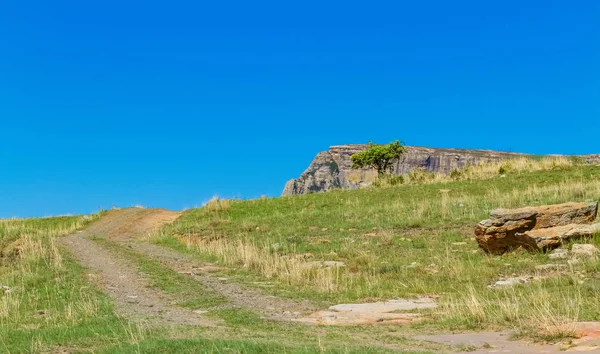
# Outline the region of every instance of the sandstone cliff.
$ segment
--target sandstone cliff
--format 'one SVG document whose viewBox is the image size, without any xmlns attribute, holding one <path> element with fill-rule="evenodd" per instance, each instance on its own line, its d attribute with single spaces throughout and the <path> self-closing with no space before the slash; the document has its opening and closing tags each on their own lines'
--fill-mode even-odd
<svg viewBox="0 0 600 354">
<path fill-rule="evenodd" d="M 302 194 L 325 191 L 332 189 L 352 189 L 371 184 L 377 177 L 376 171 L 368 169 L 355 170 L 351 168 L 350 155 L 367 149 L 368 145 L 343 145 L 339 146 L 333 146 L 327 151 L 319 153 L 307 169 L 299 178 L 291 180 L 287 183 L 282 195 Z M 451 149 L 431 148 L 406 146 L 406 151 L 401 158 L 393 167 L 393 174 L 405 174 L 418 167 L 430 172 L 450 173 L 454 168 L 461 168 L 468 164 L 472 165 L 492 161 L 518 156 L 522 154 L 483 150 Z"/>
</svg>

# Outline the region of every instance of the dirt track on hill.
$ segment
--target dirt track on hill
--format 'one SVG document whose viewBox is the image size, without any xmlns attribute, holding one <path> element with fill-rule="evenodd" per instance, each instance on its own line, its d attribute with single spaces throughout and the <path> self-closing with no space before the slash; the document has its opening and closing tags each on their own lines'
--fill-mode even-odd
<svg viewBox="0 0 600 354">
<path fill-rule="evenodd" d="M 210 264 L 200 263 L 188 256 L 167 248 L 155 245 L 144 243 L 131 242 L 126 244 L 138 252 L 159 260 L 164 265 L 174 270 L 187 275 L 200 282 L 224 296 L 236 307 L 250 308 L 265 318 L 275 320 L 288 320 L 300 317 L 302 315 L 318 309 L 309 301 L 296 301 L 284 299 L 274 296 L 268 296 L 255 289 L 244 287 L 238 284 L 230 282 L 224 278 L 219 278 L 212 275 L 206 270 L 215 267 Z"/>
<path fill-rule="evenodd" d="M 188 276 L 225 297 L 229 303 L 228 307 L 236 307 L 249 308 L 264 318 L 275 320 L 290 320 L 317 309 L 308 301 L 294 301 L 266 295 L 255 289 L 247 288 L 210 274 L 210 270 L 218 267 L 197 261 L 186 255 L 165 247 L 144 243 L 140 239 L 159 227 L 176 219 L 181 213 L 160 209 L 129 208 L 111 211 L 82 231 L 60 239 L 60 243 L 70 251 L 80 263 L 91 271 L 90 278 L 104 289 L 114 301 L 119 314 L 137 320 L 144 320 L 156 325 L 173 324 L 213 326 L 215 322 L 207 319 L 192 311 L 175 306 L 173 297 L 157 289 L 148 287 L 147 275 L 137 271 L 137 265 L 123 256 L 105 249 L 100 243 L 93 241 L 93 238 L 105 239 L 117 245 L 128 248 L 144 255 L 158 260 L 165 266 Z"/>
<path fill-rule="evenodd" d="M 172 305 L 173 300 L 166 294 L 156 289 L 149 288 L 146 276 L 136 270 L 136 266 L 126 259 L 110 252 L 89 238 L 95 237 L 118 238 L 139 235 L 152 230 L 168 220 L 174 220 L 179 214 L 170 211 L 154 209 L 124 209 L 110 211 L 107 215 L 92 224 L 85 230 L 63 238 L 59 239 L 59 243 L 65 247 L 78 261 L 90 271 L 89 277 L 104 290 L 113 299 L 118 313 L 133 320 L 146 322 L 150 325 L 186 325 L 215 326 L 215 321 L 207 319 L 193 311 Z"/>
</svg>

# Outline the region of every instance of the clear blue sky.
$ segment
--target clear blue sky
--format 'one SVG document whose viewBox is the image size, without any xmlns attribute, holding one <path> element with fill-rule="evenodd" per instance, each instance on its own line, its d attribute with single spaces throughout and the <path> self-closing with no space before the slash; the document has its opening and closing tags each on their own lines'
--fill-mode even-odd
<svg viewBox="0 0 600 354">
<path fill-rule="evenodd" d="M 434 1 L 344 2 L 234 1 L 48 1 L 4 0 L 0 10 L 0 217 L 85 213 L 112 206 L 142 205 L 178 209 L 201 204 L 213 195 L 248 198 L 279 195 L 286 181 L 300 174 L 318 152 L 334 144 L 377 142 L 386 143 L 397 138 L 410 145 L 496 149 L 534 153 L 600 153 L 600 1 Z"/>
</svg>

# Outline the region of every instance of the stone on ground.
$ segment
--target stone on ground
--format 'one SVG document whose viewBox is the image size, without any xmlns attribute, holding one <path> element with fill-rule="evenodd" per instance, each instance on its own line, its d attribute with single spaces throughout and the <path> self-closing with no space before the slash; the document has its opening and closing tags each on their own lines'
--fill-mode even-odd
<svg viewBox="0 0 600 354">
<path fill-rule="evenodd" d="M 556 271 L 563 270 L 568 267 L 567 266 L 566 264 L 546 264 L 542 265 L 539 265 L 535 266 L 535 268 L 536 270 L 548 272 L 549 271 Z"/>
<path fill-rule="evenodd" d="M 450 334 L 424 335 L 413 337 L 413 339 L 431 341 L 451 346 L 454 348 L 455 352 L 462 353 L 478 354 L 501 353 L 535 354 L 544 353 L 584 352 L 597 352 L 600 348 L 600 344 L 597 339 L 600 338 L 600 327 L 598 322 L 582 322 L 574 324 L 579 338 L 569 343 L 559 343 L 553 344 L 541 343 L 537 343 L 521 340 L 513 340 L 513 333 L 507 332 L 481 332 Z"/>
<path fill-rule="evenodd" d="M 303 323 L 322 325 L 332 325 L 341 326 L 390 323 L 401 324 L 408 324 L 422 319 L 422 316 L 416 313 L 403 313 L 397 311 L 408 311 L 418 309 L 432 309 L 438 306 L 433 298 L 419 298 L 414 300 L 405 299 L 391 300 L 383 302 L 356 304 L 343 304 L 332 306 L 326 311 L 320 311 L 312 314 L 305 318 L 301 318 L 294 320 Z"/>
<path fill-rule="evenodd" d="M 576 337 L 578 338 L 574 340 L 574 344 L 578 344 L 588 342 L 594 340 L 600 340 L 600 322 L 577 322 L 575 325 Z"/>
<path fill-rule="evenodd" d="M 554 260 L 557 259 L 567 259 L 569 255 L 568 250 L 564 249 L 554 249 L 548 256 L 549 258 Z"/>
<path fill-rule="evenodd" d="M 571 251 L 571 255 L 576 258 L 588 258 L 593 257 L 597 255 L 599 251 L 598 248 L 591 244 L 574 244 L 572 247 Z"/>
<path fill-rule="evenodd" d="M 581 224 L 572 224 L 547 228 L 531 230 L 517 235 L 517 237 L 522 239 L 526 238 L 528 243 L 535 243 L 538 249 L 543 250 L 556 248 L 562 245 L 563 243 L 573 239 L 579 239 L 593 236 L 593 234 L 600 232 L 600 223 L 589 225 Z"/>
<path fill-rule="evenodd" d="M 476 239 L 479 245 L 484 251 L 494 254 L 502 254 L 511 250 L 522 247 L 531 250 L 544 250 L 558 247 L 566 239 L 572 239 L 589 235 L 600 230 L 600 226 L 584 227 L 588 224 L 591 224 L 596 218 L 598 206 L 598 202 L 585 202 L 583 203 L 568 203 L 535 207 L 528 207 L 516 209 L 497 209 L 492 211 L 489 219 L 481 221 L 475 228 Z M 538 231 L 544 229 L 555 228 L 557 227 L 565 227 L 551 230 Z"/>
<path fill-rule="evenodd" d="M 340 261 L 311 261 L 304 264 L 309 267 L 321 268 L 326 267 L 345 267 L 345 263 Z"/>
<path fill-rule="evenodd" d="M 490 288 L 499 287 L 515 286 L 516 285 L 529 283 L 530 281 L 534 279 L 534 277 L 530 276 L 521 276 L 519 277 L 513 277 L 502 279 L 489 286 Z"/>
</svg>

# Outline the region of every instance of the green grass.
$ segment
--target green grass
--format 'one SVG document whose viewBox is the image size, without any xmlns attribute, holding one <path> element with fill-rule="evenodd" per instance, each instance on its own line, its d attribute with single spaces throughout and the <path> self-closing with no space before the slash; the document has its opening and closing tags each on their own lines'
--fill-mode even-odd
<svg viewBox="0 0 600 354">
<path fill-rule="evenodd" d="M 539 281 L 506 289 L 491 289 L 486 286 L 502 276 L 534 274 L 536 265 L 550 262 L 547 255 L 519 251 L 501 256 L 490 256 L 480 252 L 472 236 L 475 223 L 486 217 L 491 209 L 600 199 L 600 167 L 578 165 L 529 173 L 508 172 L 506 177 L 345 191 L 291 197 L 240 201 L 215 201 L 212 206 L 187 211 L 174 223 L 164 228 L 152 239 L 156 242 L 201 259 L 228 265 L 230 280 L 253 286 L 256 281 L 269 281 L 273 286 L 261 290 L 282 297 L 309 299 L 325 307 L 329 304 L 428 295 L 439 296 L 440 309 L 428 312 L 431 320 L 410 326 L 314 327 L 261 319 L 250 309 L 230 307 L 226 299 L 198 282 L 132 250 L 102 239 L 96 241 L 134 262 L 140 271 L 148 274 L 150 285 L 177 299 L 177 305 L 195 309 L 208 309 L 210 315 L 223 321 L 217 328 L 176 327 L 150 329 L 118 317 L 109 298 L 90 283 L 86 271 L 55 245 L 54 238 L 73 232 L 97 217 L 69 217 L 0 221 L 0 284 L 8 287 L 12 293 L 0 296 L 0 353 L 34 353 L 66 348 L 75 352 L 124 353 L 267 353 L 271 352 L 302 353 L 373 353 L 416 348 L 437 352 L 447 348 L 411 340 L 411 334 L 458 330 L 515 329 L 525 336 L 557 341 L 570 333 L 548 330 L 578 320 L 600 320 L 600 262 L 594 259 L 569 267 L 565 273 Z M 305 267 L 304 262 L 315 260 L 343 261 L 347 266 L 338 269 Z M 442 201 L 439 189 L 451 189 L 446 201 Z M 600 245 L 600 236 L 585 241 Z M 308 253 L 313 255 L 305 260 L 295 256 Z M 191 241 L 189 248 L 178 240 Z"/>
<path fill-rule="evenodd" d="M 65 345 L 80 347 L 88 347 L 127 339 L 126 328 L 130 325 L 114 314 L 112 305 L 108 298 L 91 285 L 86 278 L 86 273 L 73 259 L 59 251 L 54 242 L 54 237 L 69 234 L 99 216 L 81 217 L 82 216 L 8 221 L 0 222 L 0 243 L 5 247 L 17 240 L 20 255 L 0 258 L 0 284 L 8 287 L 11 292 L 0 296 L 0 351 L 8 353 L 34 353 Z"/>
<path fill-rule="evenodd" d="M 321 300 L 333 303 L 431 295 L 440 297 L 441 308 L 434 314 L 433 321 L 422 326 L 430 329 L 532 328 L 552 325 L 539 317 L 550 319 L 558 324 L 573 320 L 597 320 L 600 309 L 597 299 L 600 291 L 600 281 L 591 275 L 598 271 L 598 262 L 592 261 L 577 265 L 564 274 L 523 286 L 506 289 L 491 289 L 486 286 L 496 281 L 502 275 L 534 275 L 536 265 L 549 262 L 547 255 L 516 252 L 499 257 L 486 255 L 479 250 L 473 238 L 473 228 L 478 221 L 486 218 L 493 208 L 549 204 L 570 201 L 600 200 L 600 167 L 575 165 L 545 171 L 513 173 L 484 180 L 465 180 L 453 182 L 341 191 L 290 197 L 241 201 L 216 201 L 219 205 L 189 210 L 155 236 L 155 242 L 236 268 L 237 281 L 247 276 L 249 283 L 259 278 L 273 282 L 277 286 L 264 290 L 283 296 Z M 300 266 L 294 255 L 311 253 L 311 260 L 332 260 L 345 262 L 346 266 L 335 272 L 322 270 L 290 272 Z M 444 207 L 439 189 L 451 189 Z M 173 236 L 191 244 L 188 250 L 175 243 Z M 588 241 L 599 244 L 599 238 Z"/>
<path fill-rule="evenodd" d="M 128 248 L 119 245 L 106 239 L 97 238 L 93 239 L 104 247 L 127 257 L 136 263 L 140 271 L 148 275 L 151 286 L 160 289 L 166 293 L 174 296 L 177 300 L 176 304 L 182 307 L 206 310 L 212 309 L 227 303 L 227 300 L 221 295 L 206 287 L 201 283 L 190 279 L 188 277 L 162 265 L 159 261 L 148 257 Z"/>
<path fill-rule="evenodd" d="M 179 353 L 209 353 L 213 354 L 228 353 L 242 353 L 246 354 L 257 353 L 270 353 L 277 354 L 282 353 L 299 354 L 303 354 L 325 352 L 335 354 L 349 354 L 354 353 L 359 354 L 391 353 L 418 354 L 434 353 L 426 351 L 395 351 L 378 348 L 366 347 L 357 347 L 334 349 L 328 350 L 316 344 L 302 347 L 291 346 L 287 346 L 275 343 L 264 344 L 249 340 L 219 340 L 197 339 L 187 339 L 183 340 L 153 340 L 143 341 L 137 345 L 115 346 L 98 353 L 114 353 L 118 354 L 135 353 L 164 353 L 168 352 Z"/>
<path fill-rule="evenodd" d="M 73 232 L 98 216 L 89 218 L 76 217 L 36 220 L 3 221 L 0 225 L 1 241 L 4 246 L 21 239 L 19 256 L 1 258 L 0 284 L 10 287 L 11 294 L 0 295 L 0 353 L 34 353 L 58 351 L 65 349 L 75 353 L 203 353 L 278 353 L 282 352 L 297 353 L 380 353 L 391 352 L 382 348 L 370 338 L 356 339 L 354 333 L 336 329 L 315 332 L 313 328 L 299 325 L 265 321 L 248 309 L 238 308 L 220 308 L 225 302 L 223 298 L 211 292 L 199 283 L 133 251 L 100 239 L 96 240 L 103 246 L 118 252 L 135 263 L 139 269 L 150 276 L 151 286 L 180 298 L 179 305 L 194 308 L 213 308 L 211 316 L 222 319 L 224 325 L 214 328 L 182 327 L 156 328 L 150 329 L 139 323 L 128 321 L 116 315 L 111 300 L 90 283 L 86 270 L 56 247 L 54 239 Z M 410 347 L 419 347 L 412 341 L 408 341 Z M 381 338 L 381 334 L 374 334 L 373 338 Z"/>
<path fill-rule="evenodd" d="M 387 328 L 375 329 L 366 327 L 346 328 L 317 328 L 293 323 L 264 320 L 251 309 L 227 306 L 227 300 L 215 294 L 193 278 L 177 273 L 159 262 L 133 250 L 103 238 L 94 238 L 100 245 L 133 262 L 139 271 L 148 274 L 151 286 L 177 298 L 179 306 L 208 310 L 206 316 L 223 321 L 219 328 L 178 328 L 176 333 L 161 333 L 159 339 L 146 337 L 132 345 L 105 348 L 106 352 L 166 352 L 232 352 L 236 353 L 275 352 L 306 353 L 326 352 L 331 353 L 384 353 L 392 351 L 381 347 L 381 343 L 390 342 L 410 347 L 439 349 L 443 346 L 427 346 L 412 340 L 403 340 L 389 335 Z M 188 339 L 169 338 L 173 335 L 186 337 Z M 410 353 L 396 349 L 395 352 Z M 189 304 L 199 304 L 198 308 Z M 370 348 L 365 347 L 365 343 L 369 343 Z M 228 340 L 216 340 L 225 338 Z"/>
</svg>

